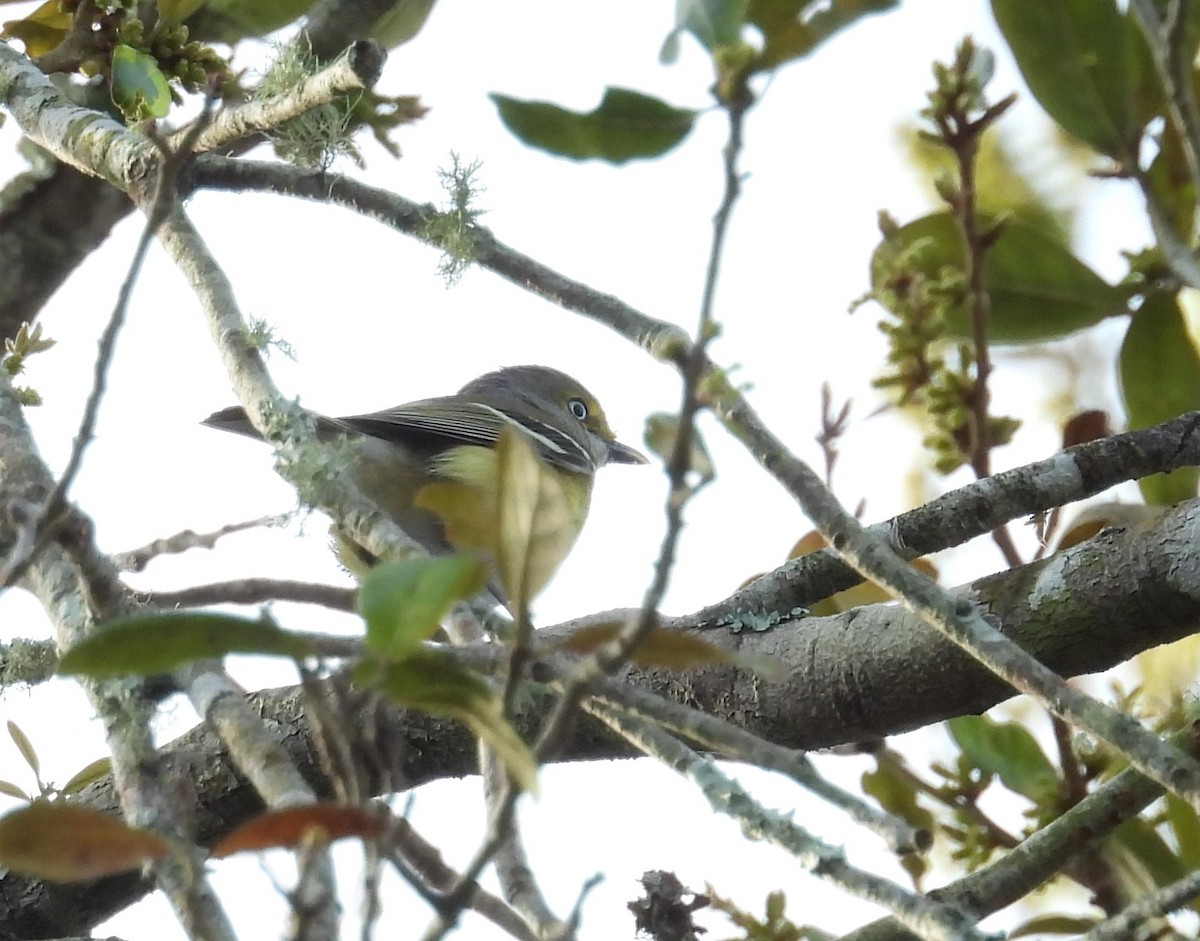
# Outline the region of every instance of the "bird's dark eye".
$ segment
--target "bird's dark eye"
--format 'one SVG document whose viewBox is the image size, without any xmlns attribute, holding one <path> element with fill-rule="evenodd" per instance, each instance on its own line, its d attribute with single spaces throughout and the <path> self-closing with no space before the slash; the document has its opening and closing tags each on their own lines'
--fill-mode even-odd
<svg viewBox="0 0 1200 941">
<path fill-rule="evenodd" d="M 575 418 L 580 421 L 585 421 L 588 416 L 588 408 L 586 404 L 582 399 L 574 398 L 568 401 L 568 409 Z"/>
</svg>

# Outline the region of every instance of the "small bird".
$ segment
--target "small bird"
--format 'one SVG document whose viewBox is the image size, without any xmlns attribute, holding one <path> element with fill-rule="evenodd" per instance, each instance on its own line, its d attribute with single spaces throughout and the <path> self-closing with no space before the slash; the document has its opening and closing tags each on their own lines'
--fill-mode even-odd
<svg viewBox="0 0 1200 941">
<path fill-rule="evenodd" d="M 577 381 L 556 369 L 530 365 L 502 368 L 470 381 L 456 394 L 417 401 L 370 414 L 338 418 L 315 416 L 318 435 L 327 440 L 343 437 L 356 443 L 350 469 L 359 488 L 379 505 L 413 539 L 433 555 L 450 551 L 439 518 L 414 504 L 418 493 L 428 484 L 442 479 L 487 491 L 496 487 L 495 445 L 502 429 L 510 425 L 523 433 L 537 456 L 555 472 L 566 497 L 573 533 L 565 554 L 587 518 L 595 472 L 608 463 L 643 464 L 648 460 L 635 449 L 617 441 L 597 400 Z M 241 407 L 230 407 L 212 414 L 203 424 L 262 440 Z"/>
</svg>

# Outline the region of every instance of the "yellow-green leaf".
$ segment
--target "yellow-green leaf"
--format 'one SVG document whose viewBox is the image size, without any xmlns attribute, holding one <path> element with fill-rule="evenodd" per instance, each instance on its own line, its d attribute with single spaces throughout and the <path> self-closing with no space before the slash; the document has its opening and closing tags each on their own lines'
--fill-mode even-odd
<svg viewBox="0 0 1200 941">
<path fill-rule="evenodd" d="M 27 764 L 37 777 L 40 772 L 40 762 L 36 752 L 30 740 L 15 722 L 8 720 L 7 725 L 8 733 Z"/>
<path fill-rule="evenodd" d="M 28 801 L 32 800 L 32 797 L 22 789 L 13 783 L 5 780 L 0 779 L 0 793 L 19 800 Z"/>
<path fill-rule="evenodd" d="M 27 56 L 36 57 L 46 54 L 58 46 L 66 36 L 71 24 L 71 14 L 63 11 L 58 0 L 47 0 L 23 19 L 5 22 L 0 33 L 0 39 L 18 39 L 23 43 Z"/>
<path fill-rule="evenodd" d="M 649 450 L 663 459 L 664 463 L 668 462 L 673 454 L 678 433 L 679 420 L 677 415 L 661 412 L 648 415 L 645 423 L 643 440 Z M 689 463 L 689 470 L 698 476 L 697 486 L 703 486 L 715 479 L 715 467 L 699 429 L 693 426 L 690 436 Z"/>
<path fill-rule="evenodd" d="M 166 855 L 169 846 L 162 838 L 148 831 L 131 828 L 115 817 L 84 808 L 57 802 L 36 801 L 0 818 L 0 866 L 31 877 L 57 882 L 69 882 L 91 880 L 137 868 Z"/>
<path fill-rule="evenodd" d="M 1183 413 L 1200 407 L 1200 357 L 1185 324 L 1176 296 L 1160 294 L 1150 296 L 1133 316 L 1121 348 L 1119 360 L 1120 385 L 1130 429 L 1143 428 L 1174 418 Z M 1138 481 L 1147 504 L 1171 505 L 1196 496 L 1198 473 L 1196 468 L 1182 468 L 1169 474 L 1152 476 Z"/>
<path fill-rule="evenodd" d="M 58 673 L 66 675 L 83 674 L 93 676 L 136 674 L 146 675 L 167 672 L 187 662 L 235 653 L 273 655 L 300 659 L 312 654 L 312 645 L 303 635 L 285 631 L 266 621 L 205 612 L 178 611 L 136 616 L 107 623 L 65 652 L 59 662 Z"/>
<path fill-rule="evenodd" d="M 388 562 L 374 567 L 366 574 L 358 595 L 358 607 L 367 625 L 366 643 L 378 654 L 401 660 L 435 634 L 442 618 L 456 601 L 473 596 L 484 587 L 483 568 L 478 559 L 458 554 L 451 556 L 414 558 L 400 562 Z"/>
<path fill-rule="evenodd" d="M 75 773 L 60 789 L 63 796 L 70 796 L 78 793 L 90 784 L 103 778 L 111 773 L 112 767 L 110 758 L 104 757 L 90 763 Z"/>
<path fill-rule="evenodd" d="M 524 436 L 514 429 L 505 427 L 497 440 L 497 527 L 496 564 L 501 583 L 514 610 L 520 610 L 538 594 L 556 571 L 574 543 L 578 531 L 567 496 L 556 472 L 536 456 Z"/>
</svg>

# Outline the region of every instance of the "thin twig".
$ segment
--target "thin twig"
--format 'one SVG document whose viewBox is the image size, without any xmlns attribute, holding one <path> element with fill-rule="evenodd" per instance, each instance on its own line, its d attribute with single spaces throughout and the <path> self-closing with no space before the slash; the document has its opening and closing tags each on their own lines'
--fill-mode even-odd
<svg viewBox="0 0 1200 941">
<path fill-rule="evenodd" d="M 190 608 L 221 604 L 259 604 L 276 601 L 286 601 L 318 605 L 333 610 L 353 613 L 356 609 L 357 590 L 340 586 L 326 585 L 290 580 L 263 578 L 247 578 L 190 587 L 173 591 L 159 591 L 137 592 L 140 601 L 160 609 Z"/>
<path fill-rule="evenodd" d="M 1080 941 L 1123 941 L 1137 936 L 1138 929 L 1150 921 L 1182 908 L 1200 895 L 1200 871 L 1194 871 L 1176 881 L 1140 897 L 1117 915 L 1098 924 L 1083 937 Z"/>
<path fill-rule="evenodd" d="M 910 853 L 929 848 L 931 835 L 915 829 L 899 818 L 883 811 L 860 797 L 833 784 L 819 774 L 804 752 L 776 745 L 722 718 L 614 680 L 602 680 L 595 686 L 590 697 L 613 709 L 621 710 L 656 723 L 674 735 L 689 739 L 716 755 L 786 775 L 815 796 L 844 812 L 856 824 L 862 826 L 881 837 L 893 853 Z"/>
<path fill-rule="evenodd" d="M 112 555 L 113 563 L 119 570 L 141 572 L 155 556 L 167 554 L 179 554 L 194 548 L 212 549 L 218 540 L 228 535 L 258 527 L 273 527 L 283 525 L 291 518 L 291 514 L 279 514 L 226 525 L 208 533 L 198 533 L 190 529 L 162 538 L 156 539 L 141 547 Z"/>
<path fill-rule="evenodd" d="M 535 750 L 541 761 L 554 754 L 561 745 L 573 715 L 593 683 L 618 668 L 658 623 L 658 609 L 665 595 L 683 525 L 683 511 L 692 492 L 687 483 L 695 417 L 702 405 L 701 384 L 709 366 L 705 348 L 716 332 L 714 312 L 717 283 L 731 215 L 742 188 L 738 161 L 742 152 L 744 120 L 752 99 L 725 102 L 730 132 L 723 153 L 724 194 L 713 221 L 713 234 L 704 283 L 696 340 L 683 363 L 683 387 L 681 408 L 668 469 L 667 527 L 655 565 L 655 571 L 637 618 L 627 621 L 617 636 L 580 662 L 571 679 L 565 683 L 560 701 L 542 728 Z"/>
<path fill-rule="evenodd" d="M 715 810 L 735 818 L 747 839 L 767 841 L 786 849 L 804 869 L 854 896 L 889 909 L 897 920 L 923 938 L 962 941 L 984 941 L 988 936 L 978 931 L 971 916 L 959 909 L 909 891 L 895 883 L 847 864 L 842 848 L 829 845 L 801 828 L 788 815 L 772 811 L 759 804 L 734 780 L 723 774 L 715 763 L 694 753 L 653 723 L 645 722 L 593 701 L 585 708 L 640 750 L 665 764 L 697 786 Z"/>
<path fill-rule="evenodd" d="M 186 148 L 171 152 L 152 133 L 149 138 L 159 150 L 160 160 L 153 191 L 146 210 L 147 219 L 136 246 L 111 315 L 101 335 L 93 371 L 93 381 L 65 468 L 45 502 L 39 516 L 37 541 L 25 556 L 11 556 L 0 571 L 0 590 L 9 587 L 20 579 L 38 553 L 53 539 L 64 512 L 67 493 L 81 467 L 84 453 L 92 440 L 101 402 L 107 389 L 108 372 L 115 352 L 116 342 L 125 321 L 130 300 L 152 240 L 176 203 L 176 181 L 189 156 Z M 212 100 L 207 99 L 204 110 L 184 142 L 192 140 L 202 132 L 211 114 Z"/>
</svg>

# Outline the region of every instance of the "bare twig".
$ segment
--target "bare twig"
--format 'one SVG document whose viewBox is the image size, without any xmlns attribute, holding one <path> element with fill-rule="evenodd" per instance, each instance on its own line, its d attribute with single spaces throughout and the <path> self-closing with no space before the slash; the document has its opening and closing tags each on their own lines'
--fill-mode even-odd
<svg viewBox="0 0 1200 941">
<path fill-rule="evenodd" d="M 317 605 L 339 611 L 355 612 L 356 589 L 288 580 L 261 578 L 248 578 L 191 587 L 174 591 L 138 592 L 139 600 L 160 609 L 189 608 L 220 604 L 258 604 L 275 601 L 287 601 Z"/>
<path fill-rule="evenodd" d="M 106 391 L 108 372 L 115 352 L 116 342 L 125 320 L 130 299 L 151 242 L 176 201 L 175 183 L 188 156 L 186 150 L 171 151 L 151 133 L 150 139 L 159 149 L 161 157 L 152 193 L 145 205 L 147 220 L 136 246 L 112 313 L 101 335 L 93 371 L 93 381 L 65 468 L 40 511 L 37 542 L 24 557 L 11 555 L 0 572 L 0 589 L 11 586 L 19 579 L 34 558 L 53 538 L 64 513 L 67 493 L 81 466 L 84 452 L 92 440 L 101 402 Z M 185 144 L 201 133 L 207 122 L 212 103 L 210 99 L 186 140 Z"/>
<path fill-rule="evenodd" d="M 189 529 L 166 537 L 157 539 L 139 548 L 113 554 L 113 563 L 119 570 L 141 572 L 155 556 L 182 553 L 194 548 L 212 549 L 220 538 L 238 532 L 263 526 L 272 527 L 283 525 L 290 519 L 290 514 L 279 514 L 226 525 L 214 531 L 201 534 Z"/>
<path fill-rule="evenodd" d="M 897 884 L 847 864 L 843 849 L 827 844 L 800 828 L 788 815 L 772 811 L 757 803 L 736 781 L 723 774 L 712 761 L 701 757 L 656 726 L 593 701 L 584 707 L 640 749 L 668 766 L 698 786 L 715 810 L 737 819 L 746 838 L 771 842 L 787 850 L 805 870 L 850 894 L 891 910 L 898 921 L 923 938 L 962 941 L 985 941 L 987 935 L 976 930 L 972 917 L 958 908 L 906 890 Z"/>
</svg>

